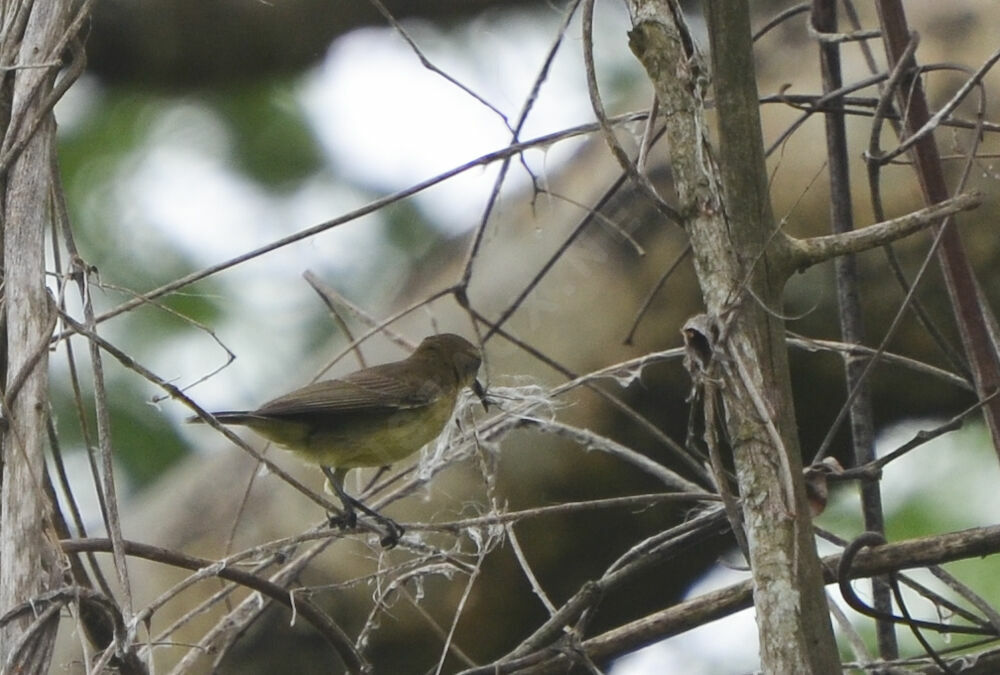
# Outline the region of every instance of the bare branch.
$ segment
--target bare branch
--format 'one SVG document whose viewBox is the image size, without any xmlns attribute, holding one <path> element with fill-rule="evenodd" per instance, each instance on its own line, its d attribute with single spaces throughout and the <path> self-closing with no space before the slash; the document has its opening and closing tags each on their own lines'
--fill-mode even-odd
<svg viewBox="0 0 1000 675">
<path fill-rule="evenodd" d="M 676 635 L 750 607 L 753 602 L 753 583 L 748 580 L 679 604 L 584 641 L 581 646 L 595 660 L 606 660 L 652 642 Z M 851 569 L 852 578 L 858 578 L 1000 553 L 1000 526 L 992 526 L 909 540 L 868 549 L 860 553 Z M 841 555 L 826 556 L 822 561 L 825 583 L 829 584 L 837 582 L 835 574 Z M 545 663 L 544 667 L 533 669 L 534 673 L 555 673 L 566 664 L 566 656 L 558 656 Z"/>
<path fill-rule="evenodd" d="M 308 599 L 300 597 L 293 602 L 289 591 L 255 575 L 228 565 L 223 561 L 212 561 L 137 542 L 124 540 L 122 544 L 127 555 L 186 569 L 209 574 L 235 582 L 259 592 L 297 612 L 313 625 L 329 644 L 335 648 L 350 672 L 367 672 L 369 667 L 354 648 L 350 640 L 338 625 Z M 111 552 L 112 541 L 99 539 L 70 540 L 59 542 L 66 553 L 90 551 Z"/>
<path fill-rule="evenodd" d="M 848 232 L 802 239 L 786 238 L 785 242 L 788 248 L 790 269 L 801 272 L 810 267 L 838 256 L 870 250 L 900 239 L 912 233 L 938 223 L 944 218 L 959 212 L 977 208 L 983 202 L 983 195 L 977 191 L 963 194 L 903 216 Z"/>
</svg>

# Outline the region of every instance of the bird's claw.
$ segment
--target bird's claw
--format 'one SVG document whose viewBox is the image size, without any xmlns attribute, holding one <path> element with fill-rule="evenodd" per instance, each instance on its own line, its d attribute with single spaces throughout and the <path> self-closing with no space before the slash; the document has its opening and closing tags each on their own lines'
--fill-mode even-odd
<svg viewBox="0 0 1000 675">
<path fill-rule="evenodd" d="M 380 518 L 381 524 L 385 526 L 388 533 L 381 537 L 380 542 L 381 546 L 387 549 L 395 547 L 405 532 L 404 528 L 394 521 L 387 518 Z"/>
<path fill-rule="evenodd" d="M 328 525 L 332 528 L 337 528 L 342 530 L 347 529 L 354 529 L 357 525 L 357 514 L 353 511 L 343 511 L 336 513 L 328 512 Z"/>
<path fill-rule="evenodd" d="M 403 527 L 391 519 L 373 512 L 372 518 L 387 531 L 380 538 L 380 543 L 383 548 L 392 548 L 396 546 L 405 532 Z M 357 513 L 353 510 L 336 513 L 328 513 L 328 527 L 344 530 L 355 529 L 358 523 Z"/>
</svg>

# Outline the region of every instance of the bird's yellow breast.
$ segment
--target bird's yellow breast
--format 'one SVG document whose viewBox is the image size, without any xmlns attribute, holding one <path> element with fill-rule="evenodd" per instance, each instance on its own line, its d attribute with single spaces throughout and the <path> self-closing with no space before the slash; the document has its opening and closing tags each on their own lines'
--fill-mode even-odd
<svg viewBox="0 0 1000 675">
<path fill-rule="evenodd" d="M 334 416 L 328 421 L 320 421 L 314 418 L 308 422 L 272 419 L 255 423 L 245 423 L 258 433 L 312 463 L 339 468 L 370 467 L 388 465 L 406 458 L 437 437 L 451 416 L 457 395 L 457 391 L 441 396 L 429 405 L 412 408 Z"/>
</svg>

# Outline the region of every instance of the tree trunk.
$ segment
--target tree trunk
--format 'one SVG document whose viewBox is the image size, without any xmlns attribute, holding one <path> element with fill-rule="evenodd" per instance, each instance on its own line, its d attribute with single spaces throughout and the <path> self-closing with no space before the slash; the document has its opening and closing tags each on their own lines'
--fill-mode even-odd
<svg viewBox="0 0 1000 675">
<path fill-rule="evenodd" d="M 715 383 L 723 401 L 727 436 L 733 452 L 754 589 L 762 668 L 765 673 L 840 673 L 840 663 L 830 623 L 802 478 L 802 467 L 791 395 L 784 327 L 778 317 L 788 266 L 780 246 L 770 245 L 777 240 L 768 194 L 746 2 L 708 0 L 706 8 L 712 44 L 712 80 L 719 121 L 720 165 L 708 141 L 703 103 L 710 78 L 688 32 L 679 5 L 672 0 L 632 0 L 628 3 L 633 16 L 632 47 L 653 81 L 664 118 L 680 209 L 693 248 L 696 270 L 708 312 L 685 325 L 686 340 L 700 350 L 708 381 Z"/>
<path fill-rule="evenodd" d="M 3 229 L 3 279 L 6 334 L 4 416 L 2 488 L 0 494 L 0 614 L 5 614 L 55 587 L 60 575 L 49 501 L 44 492 L 46 425 L 48 410 L 47 354 L 54 321 L 45 282 L 45 228 L 50 225 L 55 128 L 50 99 L 70 10 L 69 1 L 47 0 L 33 3 L 4 2 L 0 51 L 4 64 L 17 64 L 18 68 L 8 72 L 3 107 L 10 111 L 0 155 L 0 166 L 7 169 L 0 221 Z M 47 673 L 59 612 L 44 612 L 41 606 L 17 615 L 0 627 L 0 651 L 6 672 Z"/>
</svg>

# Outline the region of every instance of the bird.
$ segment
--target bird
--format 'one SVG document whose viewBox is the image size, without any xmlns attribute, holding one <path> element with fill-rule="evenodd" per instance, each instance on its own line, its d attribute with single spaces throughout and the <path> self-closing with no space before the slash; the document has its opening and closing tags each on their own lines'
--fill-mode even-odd
<svg viewBox="0 0 1000 675">
<path fill-rule="evenodd" d="M 383 540 L 384 545 L 394 545 L 404 531 L 400 526 L 347 494 L 344 488 L 345 477 L 351 469 L 365 467 L 384 467 L 408 457 L 439 436 L 453 413 L 460 390 L 470 386 L 487 408 L 486 392 L 476 378 L 481 362 L 481 354 L 477 347 L 459 335 L 446 333 L 427 336 L 410 356 L 402 360 L 364 368 L 339 378 L 313 383 L 268 401 L 256 409 L 245 411 L 220 411 L 210 413 L 219 423 L 246 427 L 311 463 L 318 464 L 343 505 L 343 514 L 337 520 L 343 527 L 355 527 L 357 520 L 356 511 L 362 511 L 380 522 L 390 532 Z M 194 416 L 188 422 L 205 422 L 205 417 Z"/>
</svg>

